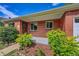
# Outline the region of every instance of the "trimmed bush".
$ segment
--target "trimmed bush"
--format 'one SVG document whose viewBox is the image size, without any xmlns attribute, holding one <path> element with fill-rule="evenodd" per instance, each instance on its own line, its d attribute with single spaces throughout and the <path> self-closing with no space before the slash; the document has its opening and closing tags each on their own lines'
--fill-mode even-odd
<svg viewBox="0 0 79 59">
<path fill-rule="evenodd" d="M 36 52 L 36 56 L 45 56 L 45 54 L 42 49 L 38 48 Z"/>
<path fill-rule="evenodd" d="M 66 34 L 64 33 L 66 32 L 64 32 L 59 29 L 54 29 L 48 32 L 48 42 L 51 49 L 55 54 L 53 55 L 66 56 L 79 56 L 79 45 L 78 47 L 79 41 L 78 43 L 75 39 L 77 38 L 75 37 L 71 37 L 67 38 Z"/>
<path fill-rule="evenodd" d="M 32 40 L 32 35 L 30 34 L 25 34 L 27 33 L 19 35 L 17 36 L 19 36 L 16 40 L 16 42 L 20 44 L 20 48 L 23 49 L 27 46 L 28 47 L 30 47 L 32 45 L 32 41 L 31 38 Z"/>
<path fill-rule="evenodd" d="M 9 43 L 15 42 L 15 40 L 17 37 L 18 31 L 13 27 L 0 27 L 0 39 L 3 43 L 7 43 L 9 46 Z"/>
</svg>

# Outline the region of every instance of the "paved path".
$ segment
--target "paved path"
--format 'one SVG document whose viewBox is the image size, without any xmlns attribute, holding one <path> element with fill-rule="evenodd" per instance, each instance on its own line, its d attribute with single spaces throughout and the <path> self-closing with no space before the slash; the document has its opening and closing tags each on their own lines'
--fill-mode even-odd
<svg viewBox="0 0 79 59">
<path fill-rule="evenodd" d="M 16 49 L 19 49 L 19 45 L 18 44 L 14 44 L 14 45 L 7 47 L 1 50 L 0 51 L 0 56 L 3 56 Z"/>
<path fill-rule="evenodd" d="M 48 45 L 48 38 L 37 37 L 33 37 L 32 40 L 37 43 Z"/>
<path fill-rule="evenodd" d="M 12 51 L 16 49 L 19 49 L 19 44 L 14 44 L 14 45 L 7 47 L 1 50 L 0 51 L 0 56 L 2 56 L 7 54 Z M 37 37 L 33 37 L 32 40 L 37 43 L 48 45 L 48 39 L 46 38 Z"/>
</svg>

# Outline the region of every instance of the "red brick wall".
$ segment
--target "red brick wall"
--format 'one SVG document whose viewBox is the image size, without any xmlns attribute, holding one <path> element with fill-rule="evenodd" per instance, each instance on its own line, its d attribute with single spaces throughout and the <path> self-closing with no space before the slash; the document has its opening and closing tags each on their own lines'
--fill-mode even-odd
<svg viewBox="0 0 79 59">
<path fill-rule="evenodd" d="M 20 32 L 18 33 L 22 33 L 22 21 L 20 20 L 16 20 L 18 21 L 14 21 L 14 24 L 15 28 Z"/>
<path fill-rule="evenodd" d="M 65 14 L 65 21 L 64 25 L 65 31 L 68 37 L 69 36 L 73 36 L 73 20 L 74 16 L 79 15 L 79 10 L 75 10 L 77 11 L 67 12 Z"/>
<path fill-rule="evenodd" d="M 45 21 L 37 21 L 38 25 L 37 31 L 30 31 L 30 27 L 31 23 L 29 21 L 28 24 L 28 33 L 32 34 L 33 36 L 42 37 L 47 37 L 47 33 L 49 30 L 50 29 L 46 29 L 45 26 Z M 63 29 L 63 25 L 62 27 L 63 21 L 61 20 L 55 20 L 54 23 L 54 27 Z M 53 22 L 53 21 L 52 20 L 52 22 Z"/>
<path fill-rule="evenodd" d="M 20 32 L 18 33 L 22 33 L 22 21 L 20 20 L 14 20 L 16 21 L 12 21 L 14 22 L 14 27 Z M 8 26 L 8 21 L 4 21 L 4 26 Z"/>
<path fill-rule="evenodd" d="M 56 28 L 60 28 L 58 29 L 64 30 L 64 24 L 63 26 L 64 22 L 64 19 L 62 18 L 63 19 L 55 20 L 54 23 L 54 27 Z"/>
<path fill-rule="evenodd" d="M 76 11 L 66 12 L 62 18 L 57 20 L 54 20 L 54 26 L 55 28 L 59 28 L 65 31 L 67 35 L 68 36 L 72 36 L 73 34 L 73 20 L 74 16 L 79 15 L 79 10 L 74 10 Z M 27 27 L 27 33 L 29 33 L 33 35 L 33 36 L 42 37 L 47 37 L 47 33 L 49 30 L 45 28 L 45 21 L 37 21 L 38 25 L 37 31 L 30 31 L 30 28 L 31 22 L 27 22 L 26 29 Z M 13 22 L 15 22 L 15 26 L 17 30 L 21 33 L 23 32 L 22 29 L 22 21 L 20 20 L 16 21 Z M 7 23 L 5 21 L 5 27 Z M 52 21 L 53 23 L 53 20 Z M 25 31 L 24 30 L 24 32 L 25 32 Z"/>
</svg>

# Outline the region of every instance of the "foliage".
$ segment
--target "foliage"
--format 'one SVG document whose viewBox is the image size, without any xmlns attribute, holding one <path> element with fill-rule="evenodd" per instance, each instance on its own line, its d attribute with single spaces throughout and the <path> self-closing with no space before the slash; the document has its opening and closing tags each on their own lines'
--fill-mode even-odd
<svg viewBox="0 0 79 59">
<path fill-rule="evenodd" d="M 26 47 L 24 46 L 28 46 L 28 47 L 32 45 L 32 39 L 31 41 L 32 35 L 30 34 L 25 34 L 27 33 L 23 34 L 19 35 L 19 36 L 16 40 L 16 42 L 20 44 L 20 48 L 22 49 Z"/>
<path fill-rule="evenodd" d="M 66 34 L 64 33 L 66 32 L 64 32 L 59 29 L 54 29 L 48 32 L 48 41 L 49 45 L 52 50 L 52 52 L 53 50 L 55 54 L 54 55 L 67 56 L 79 56 L 79 44 L 78 46 L 79 42 L 77 42 L 75 39 L 78 37 L 69 37 L 67 38 Z"/>
<path fill-rule="evenodd" d="M 10 21 L 8 24 L 9 26 L 13 27 L 14 25 L 14 23 Z"/>
<path fill-rule="evenodd" d="M 15 40 L 17 37 L 18 32 L 17 31 L 14 27 L 0 27 L 0 39 L 3 43 L 7 43 L 9 46 L 9 43 L 15 42 Z"/>
<path fill-rule="evenodd" d="M 0 49 L 2 49 L 6 47 L 8 47 L 0 41 Z"/>
<path fill-rule="evenodd" d="M 0 27 L 5 25 L 3 23 L 3 22 L 0 21 Z"/>
<path fill-rule="evenodd" d="M 42 49 L 38 48 L 38 50 L 36 52 L 36 56 L 45 56 L 45 54 Z"/>
</svg>

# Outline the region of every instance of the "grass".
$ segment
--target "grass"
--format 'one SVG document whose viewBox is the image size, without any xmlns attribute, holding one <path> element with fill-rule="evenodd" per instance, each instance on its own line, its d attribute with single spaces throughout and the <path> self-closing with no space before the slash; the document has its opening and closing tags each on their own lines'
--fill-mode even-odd
<svg viewBox="0 0 79 59">
<path fill-rule="evenodd" d="M 4 56 L 17 56 L 17 54 L 16 50 L 14 50 L 12 51 L 6 55 Z"/>
<path fill-rule="evenodd" d="M 5 44 L 3 44 L 0 40 L 0 50 L 5 48 L 14 44 L 15 43 L 10 43 L 9 45 Z"/>
<path fill-rule="evenodd" d="M 6 47 L 6 45 L 1 43 L 0 41 L 0 49 L 2 49 Z"/>
</svg>

